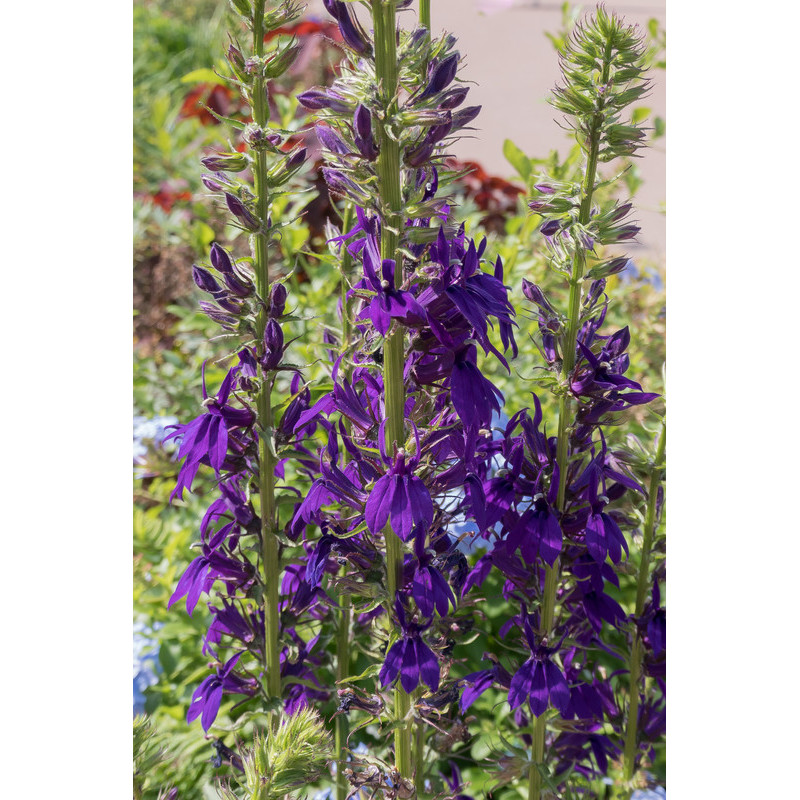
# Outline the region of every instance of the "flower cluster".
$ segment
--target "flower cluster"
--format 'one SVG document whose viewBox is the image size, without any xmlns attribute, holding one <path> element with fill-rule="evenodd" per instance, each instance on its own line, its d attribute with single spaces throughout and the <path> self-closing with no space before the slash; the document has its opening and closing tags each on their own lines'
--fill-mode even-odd
<svg viewBox="0 0 800 800">
<path fill-rule="evenodd" d="M 542 218 L 540 231 L 555 272 L 569 284 L 566 311 L 534 281 L 520 286 L 535 318 L 552 404 L 533 392 L 531 407 L 503 419 L 504 398 L 485 366 L 507 370 L 518 355 L 515 314 L 500 258 L 488 259 L 486 240 L 476 241 L 457 223 L 445 189 L 455 176 L 447 170 L 447 143 L 476 118 L 479 107 L 463 107 L 468 91 L 457 79 L 460 56 L 453 37 L 432 38 L 427 27 L 398 31 L 395 13 L 410 2 L 372 2 L 372 31 L 362 26 L 348 1 L 324 0 L 347 51 L 334 83 L 300 93 L 298 102 L 316 114 L 315 134 L 324 149 L 326 185 L 342 209 L 342 229 L 329 227 L 330 256 L 341 272 L 339 316 L 318 343 L 330 354 L 330 380 L 313 394 L 298 366 L 290 362 L 286 284 L 269 275 L 269 251 L 285 221 L 272 218 L 271 200 L 303 165 L 305 148 L 287 148 L 287 133 L 268 126 L 267 82 L 287 70 L 297 52 L 293 42 L 267 35 L 289 24 L 299 12 L 288 0 L 267 13 L 263 3 L 233 2 L 254 34 L 252 55 L 235 42 L 227 52 L 232 78 L 254 112 L 241 133 L 245 148 L 206 157 L 204 182 L 252 239 L 252 257 L 237 259 L 214 243 L 209 264 L 194 266 L 194 283 L 210 297 L 200 305 L 237 343 L 216 394 L 203 382 L 202 414 L 173 431 L 182 463 L 173 499 L 191 490 L 201 465 L 213 471 L 218 492 L 200 524 L 200 552 L 180 579 L 170 603 L 183 599 L 191 615 L 204 593 L 213 619 L 202 646 L 213 670 L 196 689 L 187 716 L 209 730 L 227 694 L 260 699 L 274 712 L 279 699 L 288 714 L 327 701 L 339 681 L 336 747 L 338 797 L 365 786 L 406 797 L 439 779 L 427 754 L 449 755 L 468 728 L 467 711 L 493 686 L 506 698 L 528 759 L 504 761 L 504 779 L 527 777 L 530 797 L 540 797 L 545 764 L 557 785 L 569 775 L 597 776 L 620 756 L 632 770 L 639 752 L 662 734 L 665 618 L 659 587 L 663 566 L 649 572 L 663 456 L 663 433 L 656 456 L 648 461 L 619 446 L 611 428 L 626 410 L 657 398 L 629 376 L 631 331 L 604 332 L 608 311 L 607 278 L 626 266 L 624 257 L 604 258 L 600 248 L 635 236 L 629 203 L 596 201 L 598 163 L 633 154 L 643 138 L 638 126 L 621 121 L 624 110 L 646 91 L 637 34 L 603 11 L 577 29 L 561 60 L 565 81 L 553 101 L 569 118 L 587 158 L 580 181 L 538 179 L 530 209 Z M 481 618 L 473 610 L 497 581 L 510 611 L 500 629 L 505 655 L 487 654 L 492 666 L 463 676 L 459 654 Z M 394 765 L 349 758 L 348 720 L 356 712 L 369 723 L 393 727 Z M 633 528 L 632 496 L 647 505 L 636 608 L 630 615 L 616 598 Z M 621 661 L 616 674 L 629 676 L 628 707 L 606 671 L 609 659 Z M 441 787 L 460 793 L 461 774 L 453 761 Z M 469 564 L 463 526 L 486 550 Z M 655 678 L 662 696 L 639 696 L 642 673 Z M 260 745 L 244 759 L 255 787 L 263 771 L 252 766 Z M 369 661 L 358 678 L 350 675 L 355 657 Z M 544 408 L 558 407 L 557 422 L 548 426 Z M 276 386 L 289 397 L 274 405 Z M 254 184 L 232 177 L 252 172 Z"/>
<path fill-rule="evenodd" d="M 303 442 L 315 433 L 315 422 L 296 423 L 308 411 L 311 395 L 298 368 L 287 360 L 287 284 L 269 275 L 268 253 L 284 222 L 271 220 L 271 199 L 304 163 L 304 147 L 283 152 L 287 133 L 268 127 L 267 82 L 287 71 L 297 53 L 291 39 L 273 34 L 299 17 L 300 9 L 285 1 L 269 13 L 245 3 L 240 11 L 254 33 L 253 54 L 245 57 L 238 43 L 229 46 L 230 84 L 237 87 L 253 111 L 252 121 L 241 130 L 244 148 L 205 157 L 203 183 L 224 202 L 238 226 L 250 234 L 252 255 L 238 260 L 216 242 L 211 246 L 210 263 L 193 267 L 194 283 L 210 297 L 199 305 L 237 344 L 230 356 L 223 381 L 214 395 L 208 391 L 204 367 L 202 413 L 167 436 L 181 441 L 178 456 L 182 462 L 172 499 L 181 499 L 191 488 L 201 465 L 214 471 L 218 493 L 200 523 L 200 552 L 180 578 L 169 605 L 185 597 L 189 615 L 206 594 L 212 619 L 202 650 L 212 661 L 213 672 L 197 687 L 186 718 L 199 719 L 207 731 L 216 719 L 224 695 L 282 697 L 287 712 L 327 694 L 314 688 L 315 641 L 302 640 L 292 623 L 298 618 L 303 598 L 296 590 L 294 573 L 288 569 L 280 583 L 280 537 L 287 535 L 277 510 L 280 499 L 296 490 L 279 482 L 303 467 L 303 458 L 314 458 Z M 273 418 L 272 390 L 279 380 L 290 396 L 277 419 Z M 246 171 L 253 176 L 254 185 L 242 178 Z M 270 51 L 263 50 L 265 37 L 273 45 Z M 314 602 L 313 594 L 305 596 L 306 606 Z M 290 684 L 282 693 L 281 682 Z"/>
<path fill-rule="evenodd" d="M 620 586 L 619 568 L 630 551 L 623 529 L 635 525 L 620 501 L 630 493 L 654 498 L 632 472 L 626 453 L 609 446 L 603 427 L 617 423 L 619 412 L 657 398 L 628 376 L 630 332 L 627 327 L 610 334 L 600 334 L 607 314 L 606 278 L 625 267 L 626 257 L 599 258 L 597 246 L 615 244 L 636 235 L 638 227 L 623 220 L 632 207 L 629 203 L 593 204 L 597 163 L 634 154 L 643 136 L 638 126 L 619 122 L 621 112 L 647 90 L 642 74 L 641 43 L 634 30 L 600 9 L 592 20 L 577 28 L 562 57 L 565 85 L 555 91 L 554 105 L 566 113 L 587 158 L 583 179 L 573 183 L 539 179 L 530 208 L 542 217 L 540 231 L 549 250 L 553 270 L 569 282 L 569 308 L 562 314 L 539 286 L 524 280 L 522 292 L 531 303 L 540 331 L 539 348 L 550 370 L 540 384 L 554 392 L 559 408 L 557 436 L 547 436 L 540 399 L 533 394 L 534 414 L 519 412 L 507 424 L 502 445 L 503 467 L 472 494 L 493 544 L 468 575 L 465 588 L 479 587 L 495 567 L 504 576 L 504 595 L 522 604 L 522 613 L 503 628 L 521 634 L 528 656 L 511 674 L 496 666 L 469 676 L 466 707 L 493 684 L 508 690 L 508 701 L 522 727 L 528 724 L 524 708 L 533 716 L 532 763 L 548 763 L 556 781 L 573 771 L 586 775 L 605 774 L 610 759 L 623 755 L 622 737 L 607 734 L 607 721 L 625 730 L 624 712 L 603 671 L 601 656 L 619 659 L 620 672 L 631 672 L 631 707 L 637 699 L 635 642 L 625 654 L 611 645 L 620 634 L 631 636 L 631 620 L 613 595 Z M 638 611 L 639 640 L 656 655 L 663 645 L 664 614 L 654 599 L 653 611 Z M 554 713 L 570 724 L 548 736 L 547 719 Z M 634 728 L 633 744 L 626 746 L 625 759 L 631 770 L 636 752 Z M 541 786 L 538 770 L 530 769 L 530 783 Z M 545 758 L 548 743 L 553 757 Z M 646 559 L 642 575 L 647 581 Z"/>
</svg>

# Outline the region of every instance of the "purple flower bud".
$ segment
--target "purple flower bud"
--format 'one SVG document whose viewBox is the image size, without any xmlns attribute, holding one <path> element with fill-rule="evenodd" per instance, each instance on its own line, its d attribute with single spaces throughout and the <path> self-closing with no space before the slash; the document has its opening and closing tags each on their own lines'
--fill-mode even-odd
<svg viewBox="0 0 800 800">
<path fill-rule="evenodd" d="M 594 266 L 588 273 L 586 278 L 590 279 L 605 278 L 611 275 L 616 274 L 624 270 L 629 262 L 628 256 L 621 256 Z"/>
<path fill-rule="evenodd" d="M 230 258 L 227 253 L 218 243 L 214 242 L 211 247 L 210 253 L 210 257 L 212 264 L 217 271 L 224 274 L 233 273 L 233 266 Z"/>
<path fill-rule="evenodd" d="M 554 309 L 545 296 L 541 289 L 535 284 L 523 278 L 522 285 L 523 295 L 530 301 L 539 307 L 542 312 L 548 315 L 555 315 L 556 313 Z"/>
<path fill-rule="evenodd" d="M 333 89 L 326 91 L 318 89 L 311 89 L 296 96 L 299 102 L 305 109 L 314 110 L 329 109 L 334 112 L 344 114 L 349 113 L 352 109 L 352 104 L 348 102 L 340 95 L 338 95 Z"/>
<path fill-rule="evenodd" d="M 274 283 L 270 289 L 268 315 L 271 318 L 278 318 L 283 315 L 288 294 L 286 287 L 281 283 Z"/>
<path fill-rule="evenodd" d="M 612 228 L 609 232 L 613 238 L 606 239 L 605 236 L 602 243 L 609 244 L 635 238 L 640 231 L 639 225 L 629 224 L 616 228 Z"/>
<path fill-rule="evenodd" d="M 239 221 L 245 229 L 252 231 L 256 231 L 260 228 L 261 224 L 257 217 L 255 217 L 237 197 L 229 193 L 225 193 L 226 202 L 230 211 Z"/>
<path fill-rule="evenodd" d="M 315 132 L 320 143 L 328 150 L 336 154 L 343 155 L 348 155 L 350 151 L 347 145 L 331 127 L 318 123 L 315 127 Z"/>
<path fill-rule="evenodd" d="M 253 287 L 251 283 L 242 281 L 234 272 L 224 274 L 224 281 L 227 287 L 232 293 L 238 297 L 243 298 L 249 297 L 253 292 Z"/>
<path fill-rule="evenodd" d="M 238 355 L 242 369 L 241 374 L 245 377 L 257 377 L 257 363 L 250 349 L 246 347 L 238 352 Z"/>
<path fill-rule="evenodd" d="M 205 269 L 194 265 L 192 269 L 192 276 L 196 285 L 203 291 L 213 295 L 217 295 L 223 291 L 221 287 L 211 274 Z"/>
<path fill-rule="evenodd" d="M 301 148 L 294 150 L 291 154 L 286 163 L 286 170 L 293 171 L 302 166 L 306 159 L 307 153 L 307 148 L 301 146 Z"/>
<path fill-rule="evenodd" d="M 372 133 L 371 113 L 367 107 L 360 103 L 356 109 L 354 116 L 354 141 L 360 153 L 369 161 L 374 161 L 378 156 L 379 150 Z"/>
<path fill-rule="evenodd" d="M 223 313 L 216 305 L 202 300 L 199 304 L 201 308 L 208 317 L 224 327 L 233 329 L 237 326 L 237 321 L 235 317 L 229 314 Z"/>
<path fill-rule="evenodd" d="M 356 52 L 361 55 L 368 55 L 373 50 L 366 34 L 351 13 L 349 6 L 340 0 L 323 0 L 323 4 L 326 9 L 336 20 L 345 43 Z"/>
<path fill-rule="evenodd" d="M 606 280 L 601 278 L 592 282 L 583 303 L 585 307 L 590 308 L 595 305 L 605 289 L 606 284 Z"/>
<path fill-rule="evenodd" d="M 420 96 L 419 100 L 425 99 L 444 90 L 454 79 L 458 69 L 459 53 L 455 52 L 437 64 L 432 70 L 428 85 Z"/>
<path fill-rule="evenodd" d="M 405 153 L 404 157 L 404 161 L 408 166 L 416 168 L 421 166 L 427 162 L 432 155 L 436 145 L 424 139 L 421 144 Z"/>
<path fill-rule="evenodd" d="M 471 106 L 457 112 L 453 117 L 453 130 L 466 126 L 477 117 L 481 110 L 482 106 Z"/>
<path fill-rule="evenodd" d="M 457 87 L 444 94 L 439 104 L 439 108 L 444 109 L 453 109 L 459 106 L 465 99 L 469 91 L 469 87 Z"/>
<path fill-rule="evenodd" d="M 279 366 L 283 356 L 284 337 L 280 324 L 274 319 L 270 319 L 267 323 L 264 335 L 265 353 L 261 360 L 262 365 L 265 370 L 274 370 Z"/>
<path fill-rule="evenodd" d="M 201 162 L 204 167 L 215 172 L 239 172 L 245 169 L 248 165 L 248 159 L 244 154 L 238 153 L 218 154 L 220 153 L 203 158 Z"/>
<path fill-rule="evenodd" d="M 548 184 L 535 184 L 533 188 L 540 192 L 544 194 L 551 195 L 556 193 L 556 189 Z"/>
<path fill-rule="evenodd" d="M 615 208 L 611 214 L 607 219 L 608 222 L 614 222 L 619 221 L 627 215 L 630 211 L 633 205 L 629 202 Z"/>
<path fill-rule="evenodd" d="M 201 180 L 205 187 L 214 192 L 223 192 L 226 188 L 230 189 L 235 188 L 233 183 L 222 173 L 215 173 L 212 175 L 204 174 L 201 176 Z"/>
<path fill-rule="evenodd" d="M 545 222 L 540 228 L 540 232 L 545 236 L 553 236 L 559 231 L 561 226 L 558 220 L 551 219 Z"/>
<path fill-rule="evenodd" d="M 247 126 L 244 133 L 244 139 L 251 147 L 256 148 L 262 147 L 269 144 L 276 148 L 281 144 L 282 138 L 279 134 L 270 131 L 253 124 Z"/>
<path fill-rule="evenodd" d="M 331 193 L 351 198 L 360 205 L 365 205 L 368 201 L 368 197 L 364 191 L 341 171 L 324 167 L 322 171 Z"/>
</svg>

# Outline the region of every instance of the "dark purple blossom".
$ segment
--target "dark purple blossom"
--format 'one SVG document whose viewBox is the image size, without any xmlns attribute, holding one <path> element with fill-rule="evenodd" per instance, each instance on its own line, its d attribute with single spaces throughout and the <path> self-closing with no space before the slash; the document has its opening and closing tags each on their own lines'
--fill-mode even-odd
<svg viewBox="0 0 800 800">
<path fill-rule="evenodd" d="M 381 686 L 385 688 L 394 682 L 399 674 L 401 686 L 410 695 L 422 682 L 435 692 L 439 689 L 440 675 L 439 664 L 433 652 L 419 635 L 428 627 L 407 621 L 405 611 L 398 595 L 395 606 L 402 633 L 402 637 L 389 648 L 378 679 Z"/>
<path fill-rule="evenodd" d="M 422 480 L 412 472 L 419 461 L 419 454 L 410 458 L 406 464 L 406 453 L 400 449 L 391 464 L 389 471 L 376 481 L 367 498 L 364 514 L 368 529 L 373 533 L 381 532 L 391 518 L 391 528 L 404 542 L 409 540 L 416 526 L 421 524 L 426 532 L 432 523 L 434 514 L 432 499 L 428 489 Z"/>
<path fill-rule="evenodd" d="M 511 679 L 508 697 L 509 706 L 514 710 L 527 700 L 533 717 L 539 717 L 546 709 L 550 703 L 564 715 L 568 712 L 570 700 L 570 691 L 563 673 L 550 657 L 556 650 L 540 645 L 531 626 L 529 615 L 523 612 L 523 627 L 526 639 L 531 652 L 531 658 L 524 662 Z"/>
</svg>

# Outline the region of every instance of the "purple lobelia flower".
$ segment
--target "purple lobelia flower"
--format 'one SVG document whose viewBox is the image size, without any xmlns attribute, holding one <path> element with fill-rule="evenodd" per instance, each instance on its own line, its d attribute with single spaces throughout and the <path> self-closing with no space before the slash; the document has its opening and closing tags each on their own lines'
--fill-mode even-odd
<svg viewBox="0 0 800 800">
<path fill-rule="evenodd" d="M 452 589 L 440 571 L 434 564 L 435 552 L 424 548 L 428 531 L 420 524 L 416 530 L 414 542 L 414 549 L 417 562 L 415 566 L 412 587 L 412 595 L 421 613 L 426 617 L 433 617 L 435 609 L 442 617 L 447 615 L 451 602 L 455 609 L 457 603 Z"/>
<path fill-rule="evenodd" d="M 182 437 L 178 456 L 183 462 L 176 485 L 169 499 L 182 498 L 184 489 L 191 490 L 192 482 L 201 463 L 209 463 L 218 474 L 222 470 L 228 449 L 229 431 L 235 428 L 251 426 L 254 420 L 253 414 L 249 410 L 233 407 L 228 402 L 240 369 L 239 364 L 229 370 L 215 398 L 209 398 L 206 387 L 204 364 L 203 368 L 202 389 L 206 412 L 185 425 L 178 425 L 174 431 L 165 437 L 165 441 L 173 438 Z"/>
<path fill-rule="evenodd" d="M 533 498 L 531 507 L 524 511 L 517 522 L 508 533 L 507 540 L 509 547 L 513 550 L 519 549 L 523 560 L 530 565 L 534 565 L 538 556 L 549 566 L 553 566 L 562 549 L 562 532 L 556 516 L 552 510 L 551 505 L 554 501 L 557 488 L 557 480 L 551 484 L 550 495 L 547 499 L 540 491 Z"/>
<path fill-rule="evenodd" d="M 393 531 L 404 541 L 408 541 L 417 525 L 422 525 L 426 532 L 433 520 L 434 510 L 430 493 L 421 478 L 415 475 L 413 471 L 419 463 L 420 453 L 418 444 L 417 454 L 406 460 L 406 452 L 401 448 L 393 460 L 389 461 L 385 453 L 381 436 L 381 450 L 385 460 L 391 464 L 389 471 L 377 480 L 367 498 L 364 514 L 368 529 L 374 534 L 383 530 L 390 518 Z"/>
<path fill-rule="evenodd" d="M 368 236 L 363 252 L 364 279 L 356 285 L 356 289 L 363 288 L 376 292 L 374 297 L 359 315 L 361 319 L 370 318 L 376 330 L 385 337 L 394 318 L 408 325 L 423 325 L 426 319 L 426 314 L 411 292 L 395 289 L 395 261 L 386 258 L 381 262 L 377 241 L 374 237 Z M 380 263 L 381 278 L 378 275 L 378 267 Z"/>
<path fill-rule="evenodd" d="M 241 678 L 233 671 L 243 653 L 237 653 L 213 674 L 204 679 L 194 692 L 186 717 L 188 723 L 201 716 L 203 730 L 208 731 L 218 714 L 222 698 L 225 692 L 237 693 L 250 696 L 256 693 L 258 686 L 255 680 L 245 680 Z"/>
<path fill-rule="evenodd" d="M 523 629 L 532 656 L 517 671 L 512 677 L 508 695 L 508 701 L 512 711 L 527 700 L 533 717 L 539 717 L 546 709 L 550 703 L 563 714 L 567 713 L 570 701 L 570 691 L 563 673 L 549 657 L 558 649 L 545 647 L 539 643 L 531 625 L 530 616 L 523 611 Z"/>
<path fill-rule="evenodd" d="M 382 669 L 379 674 L 380 685 L 385 688 L 393 683 L 399 676 L 402 687 L 409 694 L 415 690 L 420 683 L 427 685 L 431 691 L 436 691 L 439 686 L 440 676 L 439 663 L 434 653 L 422 639 L 420 633 L 427 629 L 428 625 L 421 625 L 407 620 L 406 613 L 399 595 L 395 602 L 395 609 L 403 636 L 388 649 Z"/>
</svg>

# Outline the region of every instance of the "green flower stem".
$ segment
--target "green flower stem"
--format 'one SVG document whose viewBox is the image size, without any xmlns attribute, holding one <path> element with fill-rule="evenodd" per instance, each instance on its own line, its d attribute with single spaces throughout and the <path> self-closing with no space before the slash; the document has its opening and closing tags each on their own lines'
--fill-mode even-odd
<svg viewBox="0 0 800 800">
<path fill-rule="evenodd" d="M 349 677 L 350 649 L 351 597 L 343 592 L 339 597 L 340 612 L 336 639 L 337 659 L 337 683 Z M 346 751 L 349 726 L 346 714 L 339 714 L 336 718 L 335 741 L 335 751 L 337 764 L 336 787 L 336 800 L 346 800 L 351 789 L 344 773 L 347 761 Z M 341 262 L 341 278 L 340 285 L 342 309 L 342 349 L 344 353 L 349 349 L 352 330 L 349 315 L 349 302 L 347 296 L 347 278 L 351 265 L 351 258 L 346 243 L 343 247 Z M 347 203 L 343 215 L 343 233 L 349 229 L 352 220 L 353 204 Z M 345 419 L 345 427 L 350 433 L 350 421 Z M 345 359 L 345 374 L 349 376 L 349 367 Z M 347 461 L 347 451 L 343 450 L 343 462 Z"/>
<path fill-rule="evenodd" d="M 650 557 L 655 530 L 655 519 L 658 491 L 662 477 L 666 435 L 666 423 L 664 422 L 661 429 L 655 460 L 652 465 L 648 490 L 648 499 L 637 585 L 635 616 L 639 617 L 643 613 L 649 580 Z M 629 782 L 633 777 L 637 747 L 637 734 L 640 684 L 642 667 L 642 642 L 638 631 L 634 630 L 634 637 L 630 659 L 629 707 L 626 728 L 624 751 L 624 779 Z"/>
<path fill-rule="evenodd" d="M 352 328 L 349 311 L 349 301 L 347 297 L 348 284 L 347 277 L 351 271 L 352 259 L 345 242 L 342 246 L 340 265 L 341 276 L 340 291 L 342 310 L 342 350 L 346 351 L 349 347 L 352 333 Z M 342 233 L 346 233 L 349 229 L 352 222 L 353 210 L 353 204 L 348 202 L 345 207 L 342 218 Z M 349 377 L 349 368 L 345 360 L 346 373 Z"/>
<path fill-rule="evenodd" d="M 275 459 L 270 441 L 273 423 L 271 397 L 273 380 L 270 374 L 259 367 L 261 386 L 258 396 L 259 485 L 260 499 L 262 557 L 264 573 L 265 656 L 266 693 L 271 698 L 280 697 L 281 687 L 278 637 L 279 632 L 278 594 L 280 569 L 278 542 L 275 530 L 276 516 L 274 481 Z M 269 290 L 268 234 L 265 228 L 269 210 L 268 169 L 266 151 L 257 150 L 254 173 L 257 214 L 262 222 L 262 229 L 254 235 L 256 288 L 259 296 L 266 300 Z M 252 94 L 253 117 L 255 124 L 266 128 L 269 118 L 265 81 L 261 75 L 254 79 Z M 264 50 L 264 2 L 259 2 L 254 5 L 253 35 L 255 53 L 260 59 Z M 266 309 L 262 308 L 257 319 L 257 341 L 260 347 L 267 320 Z"/>
<path fill-rule="evenodd" d="M 402 257 L 397 251 L 401 216 L 400 157 L 399 144 L 388 135 L 386 119 L 378 120 L 380 151 L 377 164 L 379 182 L 381 223 L 381 258 L 395 259 L 395 286 L 400 287 L 403 278 Z M 387 117 L 391 117 L 396 104 L 398 81 L 396 45 L 396 15 L 395 0 L 372 0 L 372 14 L 375 37 L 376 77 L 380 91 L 387 104 Z M 384 341 L 384 382 L 386 398 L 387 436 L 387 449 L 391 450 L 393 443 L 402 448 L 405 441 L 404 422 L 405 389 L 403 379 L 404 339 L 402 328 L 394 326 Z M 411 734 L 407 720 L 411 700 L 399 684 L 394 690 L 395 744 L 395 765 L 403 778 L 410 778 L 412 773 L 411 754 Z M 386 546 L 387 580 L 391 607 L 401 578 L 403 560 L 402 542 L 388 525 L 385 532 Z"/>
<path fill-rule="evenodd" d="M 420 0 L 419 5 L 419 24 L 428 30 L 430 36 L 431 24 L 431 12 L 430 7 L 431 0 Z"/>
<path fill-rule="evenodd" d="M 422 722 L 418 721 L 415 727 L 414 734 L 414 779 L 417 796 L 417 798 L 422 798 L 424 793 L 425 771 L 425 760 L 424 756 L 425 742 L 425 728 Z M 423 689 L 419 688 L 415 692 L 415 699 L 419 699 L 423 693 Z"/>
<path fill-rule="evenodd" d="M 585 251 L 577 243 L 570 280 L 567 331 L 562 356 L 561 380 L 564 393 L 559 399 L 558 441 L 556 458 L 559 470 L 559 482 L 556 507 L 563 513 L 566 505 L 566 486 L 569 461 L 569 431 L 571 420 L 571 399 L 568 391 L 570 375 L 574 367 L 578 333 L 580 326 L 580 312 L 582 296 L 582 284 L 585 267 Z M 590 219 L 591 205 L 595 185 L 603 117 L 602 111 L 594 114 L 588 142 L 588 155 L 578 219 L 579 225 L 587 225 Z M 529 800 L 537 800 L 541 797 L 542 777 L 537 765 L 543 763 L 546 728 L 545 714 L 541 714 L 533 723 L 532 759 L 529 771 Z M 539 630 L 540 637 L 549 637 L 552 631 L 557 591 L 560 578 L 560 558 L 551 567 L 547 566 Z M 609 44 L 603 70 L 603 83 L 608 83 L 611 53 Z"/>
<path fill-rule="evenodd" d="M 337 682 L 343 680 L 349 676 L 349 667 L 350 655 L 349 642 L 351 611 L 351 600 L 348 594 L 340 594 L 339 601 L 341 609 L 337 634 Z M 346 753 L 348 732 L 349 728 L 346 714 L 340 714 L 336 717 L 335 746 L 337 764 L 336 787 L 336 794 L 337 800 L 346 800 L 349 793 L 349 785 L 344 772 L 347 761 Z"/>
</svg>

